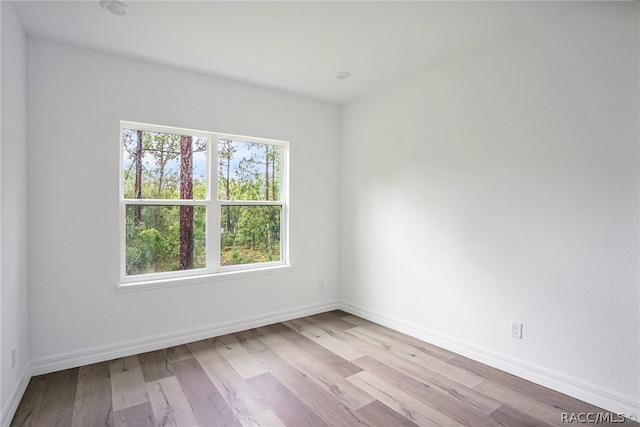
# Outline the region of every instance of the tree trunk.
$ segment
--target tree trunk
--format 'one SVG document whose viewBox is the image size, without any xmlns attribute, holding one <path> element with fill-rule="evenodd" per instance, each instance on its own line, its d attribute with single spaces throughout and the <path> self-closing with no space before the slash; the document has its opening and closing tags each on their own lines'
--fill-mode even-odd
<svg viewBox="0 0 640 427">
<path fill-rule="evenodd" d="M 227 201 L 231 199 L 230 190 L 230 165 L 231 159 L 227 157 L 226 174 L 226 199 Z M 226 232 L 231 232 L 231 210 L 228 204 L 226 207 Z"/>
<path fill-rule="evenodd" d="M 134 191 L 135 193 L 134 197 L 137 199 L 142 199 L 142 168 L 143 132 L 138 130 L 136 131 L 137 137 L 137 143 L 135 161 L 135 187 Z M 141 222 L 141 205 L 134 205 L 134 225 L 139 226 Z"/>
<path fill-rule="evenodd" d="M 194 206 L 180 206 L 180 247 L 179 270 L 193 269 L 194 235 L 193 230 Z M 180 199 L 193 199 L 193 169 L 192 136 L 181 136 L 180 141 L 181 168 L 180 171 Z"/>
<path fill-rule="evenodd" d="M 270 190 L 269 175 L 269 146 L 265 144 L 265 178 L 266 196 L 266 200 L 270 200 L 270 196 L 269 192 Z"/>
<path fill-rule="evenodd" d="M 272 171 L 271 169 L 272 185 L 272 196 L 274 200 L 279 200 L 279 199 L 276 195 L 276 160 L 275 155 L 272 160 L 271 165 Z"/>
</svg>

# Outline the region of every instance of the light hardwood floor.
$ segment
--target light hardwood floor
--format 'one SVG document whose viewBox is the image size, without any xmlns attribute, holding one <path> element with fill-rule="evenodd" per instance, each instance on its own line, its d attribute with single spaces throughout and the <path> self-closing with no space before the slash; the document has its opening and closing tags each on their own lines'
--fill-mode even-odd
<svg viewBox="0 0 640 427">
<path fill-rule="evenodd" d="M 162 350 L 33 377 L 10 426 L 186 426 L 293 426 L 459 426 L 533 426 L 562 425 L 562 413 L 606 412 L 598 408 L 341 311 L 334 311 Z"/>
</svg>

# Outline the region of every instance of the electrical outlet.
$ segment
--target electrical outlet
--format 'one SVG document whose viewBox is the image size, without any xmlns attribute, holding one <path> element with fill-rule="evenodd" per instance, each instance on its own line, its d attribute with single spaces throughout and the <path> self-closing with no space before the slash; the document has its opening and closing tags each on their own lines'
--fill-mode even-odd
<svg viewBox="0 0 640 427">
<path fill-rule="evenodd" d="M 11 352 L 11 368 L 14 369 L 16 365 L 16 350 L 14 347 Z"/>
<path fill-rule="evenodd" d="M 324 280 L 320 280 L 318 283 L 318 289 L 322 291 L 323 289 L 324 291 L 325 287 Z"/>
<path fill-rule="evenodd" d="M 523 325 L 522 323 L 512 322 L 511 327 L 511 336 L 520 339 L 522 339 L 522 331 Z"/>
</svg>

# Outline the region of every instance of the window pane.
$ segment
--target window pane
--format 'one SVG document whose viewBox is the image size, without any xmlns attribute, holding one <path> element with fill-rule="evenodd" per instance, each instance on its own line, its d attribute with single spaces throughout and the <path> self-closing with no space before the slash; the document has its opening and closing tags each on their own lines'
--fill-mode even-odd
<svg viewBox="0 0 640 427">
<path fill-rule="evenodd" d="M 123 135 L 124 153 L 123 160 L 124 182 L 124 197 L 128 199 L 206 199 L 207 155 L 207 139 L 202 137 L 185 135 L 124 129 Z"/>
<path fill-rule="evenodd" d="M 165 272 L 206 267 L 206 206 L 169 206 L 147 205 L 126 205 L 126 275 L 133 275 L 157 272 Z"/>
<path fill-rule="evenodd" d="M 281 257 L 280 250 L 280 226 L 281 206 L 221 206 L 221 266 L 231 265 L 257 263 L 275 261 L 280 261 Z"/>
<path fill-rule="evenodd" d="M 219 157 L 218 174 L 218 200 L 281 200 L 280 188 L 281 180 L 281 154 L 282 150 L 280 146 L 231 140 L 219 139 L 218 144 Z"/>
</svg>

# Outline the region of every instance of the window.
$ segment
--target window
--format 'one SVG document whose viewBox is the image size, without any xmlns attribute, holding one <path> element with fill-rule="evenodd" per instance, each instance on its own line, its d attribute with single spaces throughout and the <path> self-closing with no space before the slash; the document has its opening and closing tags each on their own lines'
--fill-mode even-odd
<svg viewBox="0 0 640 427">
<path fill-rule="evenodd" d="M 287 200 L 288 142 L 125 122 L 121 122 L 121 280 L 123 284 L 137 282 L 160 281 L 229 272 L 263 269 L 287 264 L 286 236 L 288 212 Z"/>
</svg>

